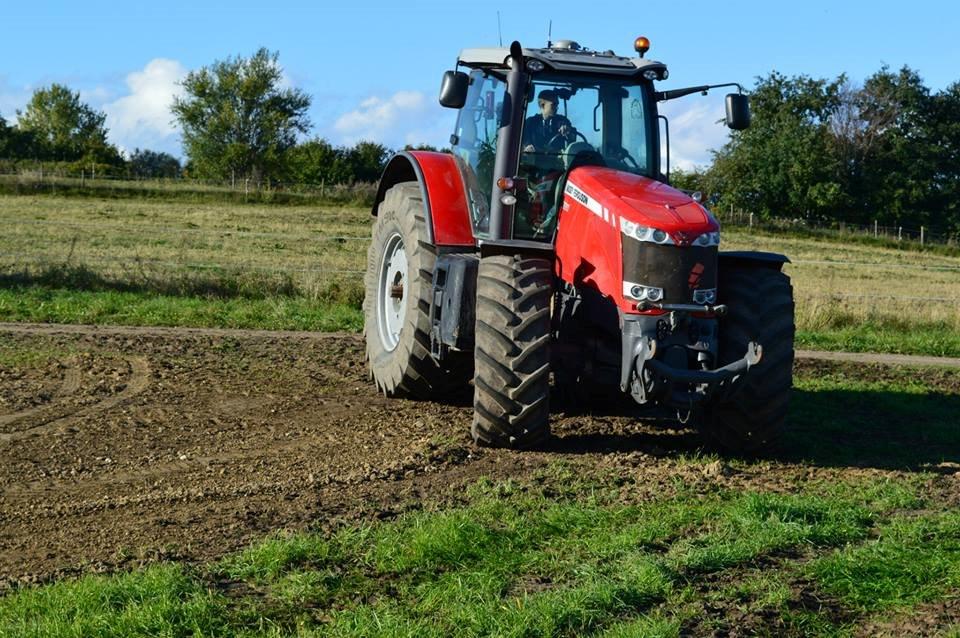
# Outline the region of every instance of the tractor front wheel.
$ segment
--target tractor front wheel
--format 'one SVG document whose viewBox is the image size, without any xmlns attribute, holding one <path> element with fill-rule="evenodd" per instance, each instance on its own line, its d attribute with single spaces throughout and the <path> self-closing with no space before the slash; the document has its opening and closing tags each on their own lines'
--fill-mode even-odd
<svg viewBox="0 0 960 638">
<path fill-rule="evenodd" d="M 794 304 L 790 279 L 785 273 L 766 267 L 734 267 L 721 270 L 718 284 L 719 302 L 728 305 L 728 313 L 719 323 L 719 365 L 725 365 L 743 356 L 750 341 L 762 345 L 762 357 L 759 363 L 748 371 L 731 396 L 710 408 L 704 419 L 704 427 L 707 435 L 722 448 L 735 453 L 753 453 L 770 443 L 783 427 L 791 394 L 794 351 Z"/>
<path fill-rule="evenodd" d="M 553 290 L 552 263 L 547 259 L 522 255 L 492 255 L 481 259 L 478 272 L 475 343 L 475 395 L 472 434 L 476 443 L 497 447 L 531 447 L 542 443 L 549 435 L 549 379 L 550 303 Z"/>
</svg>

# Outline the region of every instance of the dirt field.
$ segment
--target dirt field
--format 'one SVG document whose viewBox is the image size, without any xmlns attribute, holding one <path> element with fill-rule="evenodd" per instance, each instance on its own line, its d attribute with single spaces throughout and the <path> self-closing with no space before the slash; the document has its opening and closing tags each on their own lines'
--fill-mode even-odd
<svg viewBox="0 0 960 638">
<path fill-rule="evenodd" d="M 606 415 L 555 417 L 555 441 L 549 450 L 521 453 L 480 449 L 469 442 L 470 396 L 452 397 L 447 406 L 383 399 L 368 381 L 358 335 L 282 334 L 210 330 L 12 326 L 0 326 L 0 580 L 5 585 L 43 580 L 74 573 L 116 569 L 165 558 L 193 561 L 219 556 L 279 528 L 327 528 L 348 520 L 384 518 L 431 503 L 456 501 L 463 487 L 482 477 L 526 477 L 558 460 L 593 472 L 642 473 L 650 493 L 661 493 L 676 481 L 789 491 L 799 481 L 861 474 L 881 477 L 902 473 L 881 457 L 850 463 L 799 463 L 777 453 L 727 472 L 723 462 L 690 464 L 685 455 L 699 451 L 699 436 L 672 423 L 640 422 L 622 410 Z M 954 436 L 917 455 L 934 465 L 929 489 L 953 503 L 960 494 L 960 482 L 951 477 L 955 464 L 936 464 L 957 440 Z M 938 380 L 955 402 L 957 375 Z M 800 370 L 816 374 L 814 367 L 844 364 L 801 362 Z"/>
</svg>

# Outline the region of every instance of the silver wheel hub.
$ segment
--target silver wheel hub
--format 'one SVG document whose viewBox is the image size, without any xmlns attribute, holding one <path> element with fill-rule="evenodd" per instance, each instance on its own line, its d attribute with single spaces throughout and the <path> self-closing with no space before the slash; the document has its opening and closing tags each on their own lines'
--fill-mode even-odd
<svg viewBox="0 0 960 638">
<path fill-rule="evenodd" d="M 380 262 L 377 301 L 377 325 L 379 337 L 383 346 L 386 351 L 393 351 L 398 345 L 406 313 L 406 300 L 408 292 L 408 261 L 402 237 L 399 233 L 394 233 L 387 240 Z"/>
</svg>

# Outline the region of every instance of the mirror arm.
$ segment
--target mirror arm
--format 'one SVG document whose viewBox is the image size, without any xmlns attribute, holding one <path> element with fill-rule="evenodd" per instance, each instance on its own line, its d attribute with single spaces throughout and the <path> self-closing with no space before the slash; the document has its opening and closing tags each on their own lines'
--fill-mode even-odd
<svg viewBox="0 0 960 638">
<path fill-rule="evenodd" d="M 667 184 L 670 184 L 670 144 L 669 121 L 667 117 L 663 115 L 658 115 L 658 119 L 664 121 L 664 127 L 666 140 L 666 171 L 665 175 Z"/>
<path fill-rule="evenodd" d="M 676 99 L 695 93 L 701 93 L 706 94 L 709 90 L 719 88 L 736 86 L 740 94 L 744 93 L 743 87 L 738 83 L 733 83 L 728 83 L 712 85 L 705 85 L 657 92 L 653 95 L 658 102 Z"/>
</svg>

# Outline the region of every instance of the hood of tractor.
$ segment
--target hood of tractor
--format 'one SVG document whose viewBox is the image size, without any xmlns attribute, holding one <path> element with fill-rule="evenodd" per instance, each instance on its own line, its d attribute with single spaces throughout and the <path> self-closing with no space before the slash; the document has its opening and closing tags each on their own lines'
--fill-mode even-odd
<svg viewBox="0 0 960 638">
<path fill-rule="evenodd" d="M 615 217 L 621 217 L 631 222 L 664 231 L 670 235 L 676 245 L 685 247 L 702 234 L 719 230 L 719 223 L 705 208 L 686 194 L 658 181 L 631 173 L 600 167 L 581 167 L 572 171 L 567 183 L 605 209 Z M 619 227 L 619 221 L 614 218 L 615 225 Z M 577 196 L 569 190 L 568 195 Z"/>
<path fill-rule="evenodd" d="M 563 208 L 556 241 L 560 277 L 576 286 L 586 286 L 613 300 L 626 313 L 641 312 L 646 302 L 707 305 L 716 302 L 716 288 L 719 223 L 705 208 L 686 194 L 660 182 L 630 173 L 602 167 L 584 166 L 572 170 L 565 185 Z"/>
</svg>

